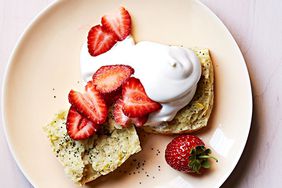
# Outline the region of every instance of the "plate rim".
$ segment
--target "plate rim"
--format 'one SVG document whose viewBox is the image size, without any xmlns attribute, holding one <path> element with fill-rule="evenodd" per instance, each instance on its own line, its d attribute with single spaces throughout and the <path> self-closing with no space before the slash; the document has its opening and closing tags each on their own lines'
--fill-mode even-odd
<svg viewBox="0 0 282 188">
<path fill-rule="evenodd" d="M 5 112 L 5 104 L 4 106 L 6 86 L 8 83 L 7 78 L 11 69 L 12 63 L 18 48 L 28 33 L 37 22 L 42 17 L 51 9 L 59 3 L 60 2 L 56 0 L 50 3 L 37 13 L 28 23 L 18 38 L 14 46 L 8 59 L 8 61 L 4 69 L 3 78 L 2 76 L 1 101 L 1 112 L 3 128 L 6 141 L 6 142 L 11 153 L 13 158 L 21 172 L 30 184 L 34 187 L 36 187 L 35 184 L 32 179 L 29 175 L 24 169 L 19 161 L 13 146 L 12 146 L 9 135 L 7 129 L 6 117 Z"/>
<path fill-rule="evenodd" d="M 242 67 L 244 67 L 244 70 L 247 76 L 248 80 L 245 81 L 248 81 L 248 87 L 250 91 L 249 94 L 249 104 L 248 108 L 250 111 L 248 127 L 248 132 L 240 149 L 240 154 L 233 162 L 232 167 L 229 172 L 225 174 L 226 175 L 221 178 L 222 181 L 219 182 L 217 187 L 219 187 L 223 185 L 230 176 L 239 162 L 241 158 L 247 143 L 247 141 L 249 137 L 252 123 L 253 111 L 253 99 L 251 83 L 250 75 L 248 69 L 246 62 L 241 50 L 233 36 L 229 30 L 219 17 L 208 7 L 206 5 L 199 1 L 197 1 L 197 3 L 207 10 L 217 21 L 226 32 L 228 36 L 232 41 L 232 42 L 236 47 L 236 51 L 239 52 L 241 58 L 243 62 Z M 195 1 L 197 0 L 193 0 Z"/>
<path fill-rule="evenodd" d="M 19 161 L 13 146 L 12 146 L 7 128 L 7 125 L 4 108 L 5 109 L 4 101 L 6 88 L 8 83 L 7 78 L 11 70 L 13 60 L 20 44 L 24 41 L 25 37 L 32 28 L 40 19 L 42 17 L 47 13 L 54 7 L 63 1 L 56 0 L 50 3 L 36 14 L 27 25 L 24 30 L 20 35 L 17 40 L 12 50 L 7 63 L 5 67 L 2 79 L 1 106 L 1 113 L 4 133 L 8 147 L 12 155 L 12 156 L 20 170 L 31 185 L 35 187 L 36 183 L 34 182 L 32 177 L 26 172 Z M 244 143 L 241 144 L 240 153 L 235 159 L 229 170 L 225 175 L 221 177 L 216 186 L 219 187 L 223 185 L 230 176 L 239 162 L 241 158 L 247 143 L 250 133 L 252 123 L 253 109 L 253 100 L 251 82 L 250 76 L 246 62 L 239 46 L 229 30 L 217 15 L 208 7 L 200 1 L 192 0 L 199 5 L 209 13 L 218 23 L 226 33 L 228 37 L 236 48 L 236 50 L 240 56 L 240 58 L 243 62 L 241 66 L 242 66 L 247 77 L 246 83 L 249 89 L 249 94 L 248 98 L 250 99 L 248 102 L 249 115 L 248 116 L 249 120 L 248 121 L 248 133 L 244 139 Z"/>
</svg>

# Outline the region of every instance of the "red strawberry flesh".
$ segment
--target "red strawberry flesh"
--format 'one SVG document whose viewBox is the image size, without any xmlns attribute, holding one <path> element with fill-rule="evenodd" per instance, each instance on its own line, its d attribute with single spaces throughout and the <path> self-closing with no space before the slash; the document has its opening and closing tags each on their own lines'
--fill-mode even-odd
<svg viewBox="0 0 282 188">
<path fill-rule="evenodd" d="M 116 123 L 124 127 L 126 127 L 132 123 L 139 127 L 145 124 L 148 118 L 148 116 L 141 117 L 135 118 L 130 118 L 124 114 L 122 110 L 123 106 L 123 102 L 120 98 L 119 100 L 117 100 L 114 106 L 114 118 Z"/>
<path fill-rule="evenodd" d="M 116 90 L 109 93 L 102 94 L 103 97 L 108 107 L 109 107 L 115 103 L 121 96 L 121 87 Z"/>
<path fill-rule="evenodd" d="M 118 89 L 134 72 L 134 70 L 132 67 L 125 65 L 110 65 L 108 66 L 103 66 L 96 71 L 93 76 L 93 83 L 96 87 L 97 90 L 102 93 L 109 93 L 114 91 Z"/>
<path fill-rule="evenodd" d="M 141 127 L 142 126 L 146 123 L 148 119 L 148 115 L 146 115 L 142 117 L 132 118 L 131 119 L 132 123 L 137 127 Z"/>
<path fill-rule="evenodd" d="M 109 50 L 116 44 L 117 40 L 116 35 L 111 32 L 108 32 L 101 27 L 103 26 L 97 25 L 93 27 L 92 27 L 89 32 L 88 35 L 88 50 L 91 56 L 97 56 L 108 51 Z"/>
<path fill-rule="evenodd" d="M 144 88 L 142 84 L 139 79 L 132 77 L 131 77 L 123 84 L 122 89 L 122 98 L 124 103 L 123 108 L 123 112 L 129 117 L 144 117 L 144 116 L 161 109 L 161 105 L 158 103 L 152 100 L 147 96 Z"/>
<path fill-rule="evenodd" d="M 74 106 L 77 111 L 94 123 L 98 124 L 102 124 L 106 121 L 107 115 L 107 107 L 105 102 L 102 96 L 95 88 L 96 87 L 90 84 L 87 84 L 86 89 L 86 91 L 83 95 L 82 93 L 71 90 L 69 94 L 69 101 L 72 106 Z"/>
<path fill-rule="evenodd" d="M 117 37 L 119 41 L 121 41 L 123 40 L 130 34 L 131 30 L 131 17 L 128 11 L 123 7 L 121 7 L 118 13 L 114 15 L 106 15 L 102 17 L 101 22 L 104 29 L 115 34 Z"/>
<path fill-rule="evenodd" d="M 125 115 L 122 110 L 123 105 L 123 101 L 120 99 L 118 100 L 117 100 L 114 106 L 114 118 L 116 123 L 124 127 L 126 127 L 130 122 L 130 118 Z"/>
<path fill-rule="evenodd" d="M 95 124 L 84 117 L 79 113 L 78 113 L 74 107 L 71 107 L 69 110 L 67 117 L 66 127 L 68 135 L 73 139 L 76 140 L 81 140 L 86 139 L 93 135 L 98 129 L 98 125 Z"/>
</svg>

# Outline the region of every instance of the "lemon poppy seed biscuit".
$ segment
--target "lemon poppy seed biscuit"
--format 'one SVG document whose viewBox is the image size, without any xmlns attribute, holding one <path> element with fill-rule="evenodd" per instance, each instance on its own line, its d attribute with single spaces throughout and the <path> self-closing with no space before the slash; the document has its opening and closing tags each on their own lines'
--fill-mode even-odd
<svg viewBox="0 0 282 188">
<path fill-rule="evenodd" d="M 122 164 L 132 155 L 142 150 L 141 149 L 139 139 L 134 126 L 124 129 L 116 129 L 107 125 L 103 125 L 103 134 L 99 135 L 95 135 L 85 140 L 77 141 L 73 140 L 68 136 L 66 128 L 66 120 L 67 112 L 58 113 L 55 118 L 51 123 L 44 127 L 44 131 L 46 132 L 51 143 L 52 149 L 58 159 L 64 167 L 64 171 L 71 180 L 81 185 L 96 179 L 100 176 L 105 175 L 115 170 Z"/>
<path fill-rule="evenodd" d="M 214 98 L 214 75 L 212 61 L 208 49 L 200 49 L 196 48 L 192 49 L 198 57 L 200 61 L 202 68 L 202 74 L 197 86 L 197 89 L 195 95 L 192 100 L 189 104 L 179 111 L 173 120 L 169 122 L 165 122 L 161 123 L 161 125 L 153 127 L 149 126 L 144 126 L 144 130 L 148 132 L 160 134 L 173 134 L 190 133 L 198 130 L 206 126 L 208 122 L 213 106 Z"/>
</svg>

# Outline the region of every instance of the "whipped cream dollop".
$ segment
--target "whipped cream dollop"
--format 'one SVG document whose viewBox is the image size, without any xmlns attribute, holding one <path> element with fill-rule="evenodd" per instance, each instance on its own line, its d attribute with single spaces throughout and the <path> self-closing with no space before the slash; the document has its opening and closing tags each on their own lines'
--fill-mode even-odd
<svg viewBox="0 0 282 188">
<path fill-rule="evenodd" d="M 164 121 L 170 121 L 175 117 L 176 113 L 191 101 L 196 91 L 197 85 L 201 75 L 201 65 L 198 58 L 193 51 L 182 47 L 170 46 L 148 41 L 142 41 L 135 44 L 134 39 L 130 36 L 124 40 L 117 43 L 107 52 L 95 57 L 91 56 L 88 51 L 87 42 L 82 47 L 80 59 L 81 75 L 84 81 L 86 82 L 92 79 L 92 75 L 102 66 L 107 65 L 122 64 L 131 66 L 135 71 L 133 76 L 139 79 L 143 85 L 148 96 L 148 97 L 162 105 L 162 109 L 150 114 L 146 125 L 155 126 Z"/>
</svg>

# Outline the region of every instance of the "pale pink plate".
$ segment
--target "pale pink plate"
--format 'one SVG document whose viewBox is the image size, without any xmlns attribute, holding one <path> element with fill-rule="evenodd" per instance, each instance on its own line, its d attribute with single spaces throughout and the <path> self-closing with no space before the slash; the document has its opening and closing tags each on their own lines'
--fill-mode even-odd
<svg viewBox="0 0 282 188">
<path fill-rule="evenodd" d="M 2 104 L 5 129 L 10 148 L 18 164 L 25 175 L 34 187 L 43 188 L 57 187 L 64 188 L 78 187 L 71 182 L 65 175 L 61 166 L 52 152 L 46 136 L 41 128 L 51 120 L 54 114 L 69 107 L 67 96 L 70 89 L 81 89 L 82 85 L 79 67 L 79 59 L 81 46 L 86 39 L 89 28 L 99 23 L 102 15 L 117 9 L 121 5 L 126 7 L 131 13 L 133 20 L 133 35 L 137 41 L 146 40 L 160 42 L 165 44 L 182 45 L 186 47 L 209 47 L 214 62 L 216 87 L 215 94 L 215 106 L 207 129 L 197 133 L 212 149 L 219 162 L 214 164 L 210 172 L 201 177 L 191 176 L 175 171 L 167 165 L 164 159 L 164 150 L 171 137 L 147 135 L 142 143 L 143 151 L 133 157 L 119 170 L 92 183 L 87 187 L 105 187 L 118 188 L 145 187 L 168 188 L 219 187 L 228 177 L 237 163 L 243 151 L 249 132 L 252 113 L 252 97 L 249 77 L 243 57 L 236 43 L 222 22 L 206 7 L 197 1 L 189 0 L 161 1 L 163 0 L 122 1 L 102 0 L 62 0 L 54 3 L 41 13 L 32 23 L 26 31 L 15 49 L 6 72 Z M 136 169 L 139 161 L 140 168 Z"/>
</svg>

